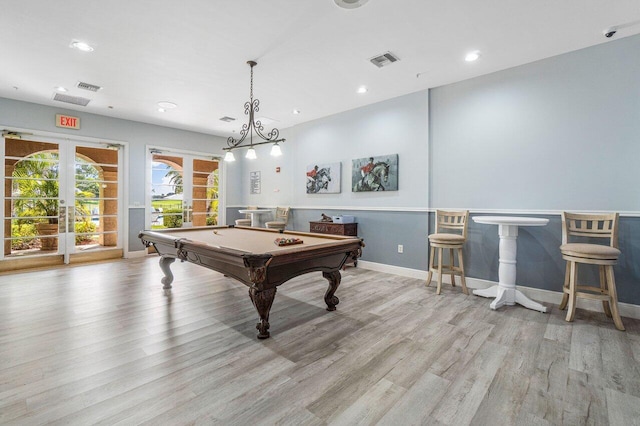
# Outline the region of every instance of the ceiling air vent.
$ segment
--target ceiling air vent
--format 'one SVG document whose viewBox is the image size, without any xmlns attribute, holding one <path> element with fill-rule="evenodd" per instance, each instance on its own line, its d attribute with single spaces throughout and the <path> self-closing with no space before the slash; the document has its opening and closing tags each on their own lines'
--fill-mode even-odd
<svg viewBox="0 0 640 426">
<path fill-rule="evenodd" d="M 77 88 L 94 92 L 96 92 L 102 89 L 102 87 L 95 85 L 83 82 L 78 82 L 76 86 Z"/>
<path fill-rule="evenodd" d="M 370 62 L 377 66 L 379 68 L 389 65 L 394 62 L 395 62 L 399 60 L 399 58 L 390 52 L 386 52 L 386 53 L 376 56 L 370 59 Z"/>
<path fill-rule="evenodd" d="M 221 118 L 220 117 L 220 121 L 229 122 L 235 121 L 235 118 L 230 117 L 226 116 L 225 116 Z"/>
<path fill-rule="evenodd" d="M 85 106 L 90 102 L 90 99 L 58 93 L 55 93 L 53 99 L 54 100 L 71 104 Z"/>
</svg>

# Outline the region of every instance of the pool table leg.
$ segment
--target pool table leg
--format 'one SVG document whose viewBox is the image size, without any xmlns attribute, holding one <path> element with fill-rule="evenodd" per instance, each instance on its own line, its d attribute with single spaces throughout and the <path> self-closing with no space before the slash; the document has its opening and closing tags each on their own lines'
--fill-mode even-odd
<svg viewBox="0 0 640 426">
<path fill-rule="evenodd" d="M 161 280 L 163 285 L 163 289 L 167 290 L 172 288 L 171 284 L 174 278 L 172 273 L 170 269 L 170 265 L 175 261 L 175 257 L 167 256 L 162 255 L 160 258 L 159 264 L 161 269 L 165 276 Z"/>
<path fill-rule="evenodd" d="M 254 288 L 249 288 L 249 295 L 260 317 L 260 322 L 256 323 L 256 328 L 259 332 L 257 337 L 260 339 L 265 339 L 270 337 L 270 334 L 268 330 L 270 326 L 268 321 L 270 312 L 276 292 L 276 287 L 260 291 Z"/>
<path fill-rule="evenodd" d="M 339 302 L 338 297 L 334 295 L 341 282 L 341 275 L 339 271 L 335 271 L 331 272 L 323 272 L 323 277 L 329 281 L 329 286 L 325 294 L 324 298 L 327 305 L 327 310 L 332 311 L 336 310 L 336 306 Z"/>
</svg>

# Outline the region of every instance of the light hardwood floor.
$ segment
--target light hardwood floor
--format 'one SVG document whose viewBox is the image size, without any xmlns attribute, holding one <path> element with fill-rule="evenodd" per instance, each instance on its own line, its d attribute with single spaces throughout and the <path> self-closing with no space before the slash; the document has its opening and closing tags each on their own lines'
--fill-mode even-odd
<svg viewBox="0 0 640 426">
<path fill-rule="evenodd" d="M 210 270 L 185 263 L 174 263 L 174 288 L 169 296 L 162 293 L 157 256 L 138 259 L 0 276 L 0 424 L 128 424 L 170 425 L 175 424 L 268 424 L 319 425 L 323 424 L 546 425 L 551 424 L 638 425 L 640 421 L 640 321 L 623 318 L 627 332 L 616 331 L 613 322 L 602 314 L 577 309 L 575 323 L 566 323 L 556 304 L 547 315 L 518 306 L 489 310 L 489 299 L 463 295 L 458 287 L 446 286 L 439 297 L 419 280 L 348 267 L 337 292 L 340 302 L 336 312 L 326 312 L 323 296 L 327 283 L 318 272 L 299 277 L 279 287 L 271 314 L 271 339 L 256 340 L 256 314 L 245 286 Z"/>
</svg>

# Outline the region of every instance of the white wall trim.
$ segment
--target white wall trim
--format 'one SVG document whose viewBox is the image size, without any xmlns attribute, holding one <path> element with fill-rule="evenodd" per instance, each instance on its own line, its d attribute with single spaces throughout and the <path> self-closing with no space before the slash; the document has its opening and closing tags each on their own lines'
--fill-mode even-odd
<svg viewBox="0 0 640 426">
<path fill-rule="evenodd" d="M 175 154 L 181 154 L 193 156 L 199 159 L 214 161 L 223 161 L 223 154 L 214 154 L 191 150 L 187 150 L 178 148 L 171 148 L 164 146 L 149 144 L 145 145 L 147 152 L 150 150 L 154 150 L 161 151 L 161 155 L 168 154 L 166 155 Z"/>
<path fill-rule="evenodd" d="M 0 129 L 22 134 L 23 139 L 30 140 L 41 138 L 49 139 L 54 138 L 58 141 L 63 141 L 72 140 L 85 142 L 109 144 L 126 145 L 130 144 L 126 141 L 104 138 L 93 137 L 79 134 L 71 133 L 53 132 L 49 131 L 21 128 L 10 126 L 6 126 L 0 123 Z"/>
<path fill-rule="evenodd" d="M 369 211 L 388 212 L 435 213 L 437 209 L 448 210 L 460 210 L 465 209 L 469 210 L 471 214 L 506 214 L 529 215 L 553 215 L 560 216 L 562 210 L 529 210 L 507 209 L 476 209 L 460 207 L 441 207 L 437 208 L 415 207 L 374 207 L 352 206 L 335 206 L 321 205 L 317 206 L 302 205 L 298 206 L 289 206 L 293 209 L 306 210 Z M 617 211 L 621 217 L 640 217 L 640 212 L 628 211 L 623 212 Z M 598 213 L 615 212 L 606 210 L 592 211 L 570 210 L 576 213 Z M 247 205 L 227 205 L 226 208 L 245 208 Z M 267 208 L 274 208 L 277 206 L 260 206 Z"/>
<path fill-rule="evenodd" d="M 118 178 L 123 184 L 123 189 L 120 200 L 120 207 L 118 209 L 118 217 L 122 224 L 119 228 L 119 233 L 122 233 L 121 237 L 123 252 L 123 257 L 127 258 L 129 249 L 129 229 L 130 225 L 129 220 L 129 210 L 124 206 L 130 202 L 129 196 L 130 198 L 130 147 L 129 143 L 123 143 L 121 152 L 119 149 L 119 154 L 121 154 L 122 166 L 118 171 Z"/>
<path fill-rule="evenodd" d="M 426 281 L 427 271 L 413 269 L 359 260 L 357 265 L 363 269 L 392 274 Z M 549 303 L 555 305 L 551 309 L 558 310 L 558 305 L 562 298 L 562 292 L 538 289 L 522 286 L 516 287 L 528 297 L 539 302 Z M 619 309 L 621 316 L 637 319 L 640 319 L 640 305 L 618 302 Z M 597 312 L 603 312 L 602 304 L 600 301 L 578 298 L 576 307 Z M 466 277 L 466 283 L 468 288 L 473 289 L 483 289 L 498 284 L 497 282 L 469 277 Z M 442 281 L 450 285 L 449 276 L 444 276 Z M 487 299 L 487 307 L 491 303 Z"/>
<path fill-rule="evenodd" d="M 358 259 L 358 267 L 362 267 L 360 268 L 378 272 L 389 273 L 397 275 L 411 278 L 427 280 L 426 279 L 427 272 L 425 271 L 402 267 L 366 261 Z"/>
<path fill-rule="evenodd" d="M 429 210 L 425 208 L 417 207 L 373 207 L 351 206 L 289 206 L 293 209 L 302 210 L 333 210 L 356 211 L 369 211 L 392 212 L 420 212 L 425 213 Z M 246 205 L 227 205 L 226 208 L 246 208 Z M 276 206 L 266 206 L 260 205 L 260 207 L 271 208 L 276 208 Z"/>
<path fill-rule="evenodd" d="M 427 212 L 434 213 L 437 209 L 448 210 L 460 210 L 467 209 L 470 213 L 487 214 L 509 214 L 532 215 L 555 215 L 560 216 L 563 210 L 530 210 L 508 209 L 479 209 L 459 207 L 439 207 L 437 208 L 429 208 Z M 630 211 L 597 210 L 570 210 L 570 212 L 587 214 L 610 213 L 618 212 L 620 216 L 629 217 L 640 217 L 640 212 Z"/>
</svg>

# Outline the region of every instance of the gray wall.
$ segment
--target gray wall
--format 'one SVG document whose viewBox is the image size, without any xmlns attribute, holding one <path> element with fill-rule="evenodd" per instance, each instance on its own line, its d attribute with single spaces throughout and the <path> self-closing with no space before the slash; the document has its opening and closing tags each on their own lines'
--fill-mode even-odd
<svg viewBox="0 0 640 426">
<path fill-rule="evenodd" d="M 426 209 L 428 197 L 428 173 L 425 165 L 428 160 L 428 92 L 422 91 L 298 125 L 281 131 L 281 136 L 288 140 L 282 145 L 283 157 L 274 158 L 269 156 L 270 144 L 257 147 L 258 160 L 247 160 L 242 157 L 246 151 L 240 150 L 236 155 L 237 161 L 229 165 L 229 169 L 241 175 L 242 186 L 234 186 L 233 190 L 239 189 L 238 205 L 255 205 L 264 206 L 287 205 L 303 208 L 313 207 L 356 208 L 389 208 L 402 210 L 408 208 Z M 351 189 L 351 159 L 388 154 L 399 154 L 399 191 L 368 193 L 354 193 Z M 341 194 L 306 194 L 306 167 L 311 164 L 341 162 Z M 253 171 L 261 171 L 262 189 L 260 194 L 249 195 L 249 174 Z M 280 174 L 274 171 L 278 165 L 281 169 Z"/>
<path fill-rule="evenodd" d="M 231 224 L 239 217 L 238 208 L 248 205 L 273 208 L 279 204 L 293 207 L 290 230 L 309 231 L 309 220 L 318 220 L 321 214 L 350 214 L 356 216 L 360 235 L 367 245 L 363 255 L 364 260 L 418 269 L 426 269 L 427 255 L 426 237 L 427 233 L 428 175 L 428 92 L 422 91 L 299 125 L 281 133 L 288 140 L 282 146 L 284 156 L 274 159 L 268 155 L 269 145 L 262 146 L 257 150 L 258 160 L 246 160 L 237 155 L 238 160 L 229 167 L 242 175 L 241 200 L 237 205 L 228 204 L 227 223 Z M 399 191 L 353 193 L 351 187 L 351 175 L 352 159 L 388 154 L 399 154 Z M 306 167 L 311 164 L 341 162 L 341 192 L 337 194 L 306 194 Z M 249 195 L 249 171 L 260 171 L 262 179 L 262 194 Z M 400 244 L 404 245 L 404 254 L 399 254 L 396 248 Z M 275 166 L 281 166 L 281 173 L 275 173 Z"/>
<path fill-rule="evenodd" d="M 236 162 L 224 163 L 227 170 L 227 184 L 226 188 L 228 205 L 233 206 L 274 206 L 279 205 L 288 206 L 293 204 L 293 184 L 294 180 L 292 162 L 297 140 L 292 137 L 290 129 L 284 129 L 280 131 L 280 138 L 286 138 L 285 142 L 281 144 L 283 155 L 279 157 L 270 157 L 271 144 L 261 145 L 256 148 L 257 160 L 245 160 L 246 149 L 234 150 Z M 259 194 L 250 194 L 250 172 L 259 171 L 261 178 L 261 190 Z M 233 223 L 236 217 L 227 217 L 227 223 Z M 236 208 L 230 212 L 234 215 L 238 214 Z M 280 167 L 280 173 L 276 172 L 276 167 Z"/>
<path fill-rule="evenodd" d="M 640 36 L 630 37 L 458 83 L 433 89 L 430 94 L 431 127 L 430 202 L 432 207 L 453 207 L 477 209 L 566 210 L 603 210 L 640 212 L 640 168 L 637 163 L 640 156 Z M 453 166 L 457 173 L 450 173 Z"/>
<path fill-rule="evenodd" d="M 339 215 L 350 215 L 355 216 L 358 226 L 358 236 L 364 240 L 365 244 L 361 259 L 367 261 L 414 269 L 427 270 L 428 256 L 426 238 L 428 231 L 427 214 L 422 212 L 400 211 L 375 211 L 325 208 L 320 209 L 306 208 L 297 208 L 292 210 L 289 224 L 286 229 L 305 232 L 309 232 L 309 222 L 321 220 L 321 212 L 330 216 Z M 243 217 L 234 206 L 227 209 L 227 224 L 233 224 L 235 219 Z M 397 252 L 397 245 L 403 245 L 403 254 Z M 268 220 L 273 220 L 270 216 Z"/>
<path fill-rule="evenodd" d="M 564 264 L 558 248 L 561 240 L 560 211 L 616 211 L 624 213 L 620 220 L 620 247 L 623 253 L 615 270 L 619 299 L 624 302 L 640 304 L 640 272 L 638 262 L 640 251 L 640 170 L 637 164 L 640 153 L 640 35 L 619 40 L 458 83 L 430 90 L 430 186 L 430 207 L 435 208 L 467 208 L 475 215 L 481 212 L 496 214 L 522 214 L 549 218 L 550 222 L 546 227 L 519 228 L 517 284 L 560 292 L 563 283 Z M 498 239 L 497 226 L 470 224 L 466 254 L 468 276 L 497 282 Z M 585 272 L 585 280 L 595 283 L 598 279 L 593 272 Z"/>
<path fill-rule="evenodd" d="M 294 147 L 293 167 L 294 171 L 293 203 L 300 206 L 343 207 L 391 208 L 401 210 L 408 208 L 426 208 L 428 200 L 427 169 L 428 153 L 428 92 L 422 91 L 299 125 L 293 129 Z M 398 154 L 399 190 L 382 192 L 351 192 L 351 175 L 352 159 L 381 155 Z M 308 164 L 342 162 L 341 194 L 307 194 L 305 173 Z"/>
<path fill-rule="evenodd" d="M 521 228 L 518 243 L 518 284 L 559 292 L 563 280 L 564 264 L 558 249 L 561 237 L 559 211 L 618 211 L 624 213 L 620 225 L 620 242 L 623 253 L 616 271 L 620 301 L 640 304 L 640 271 L 636 260 L 640 251 L 640 224 L 639 169 L 635 163 L 640 156 L 640 54 L 640 36 L 627 38 L 466 81 L 410 95 L 307 123 L 289 130 L 294 153 L 287 166 L 294 170 L 291 204 L 294 208 L 291 229 L 308 231 L 308 221 L 318 219 L 321 214 L 353 214 L 359 222 L 359 234 L 365 238 L 364 260 L 422 270 L 427 269 L 426 236 L 433 225 L 433 215 L 425 212 L 439 208 L 471 209 L 472 214 L 520 214 L 550 218 L 550 224 L 539 228 Z M 400 156 L 400 192 L 352 194 L 346 180 L 351 160 L 367 153 L 380 154 L 398 152 Z M 468 277 L 498 281 L 498 227 L 471 223 L 466 251 Z M 302 177 L 307 164 L 315 162 L 342 161 L 342 194 L 305 195 Z M 397 254 L 397 244 L 405 245 L 405 255 Z M 259 204 L 273 206 L 266 197 Z M 588 281 L 597 278 L 591 273 L 585 273 Z M 242 204 L 253 204 L 245 196 Z"/>
</svg>

